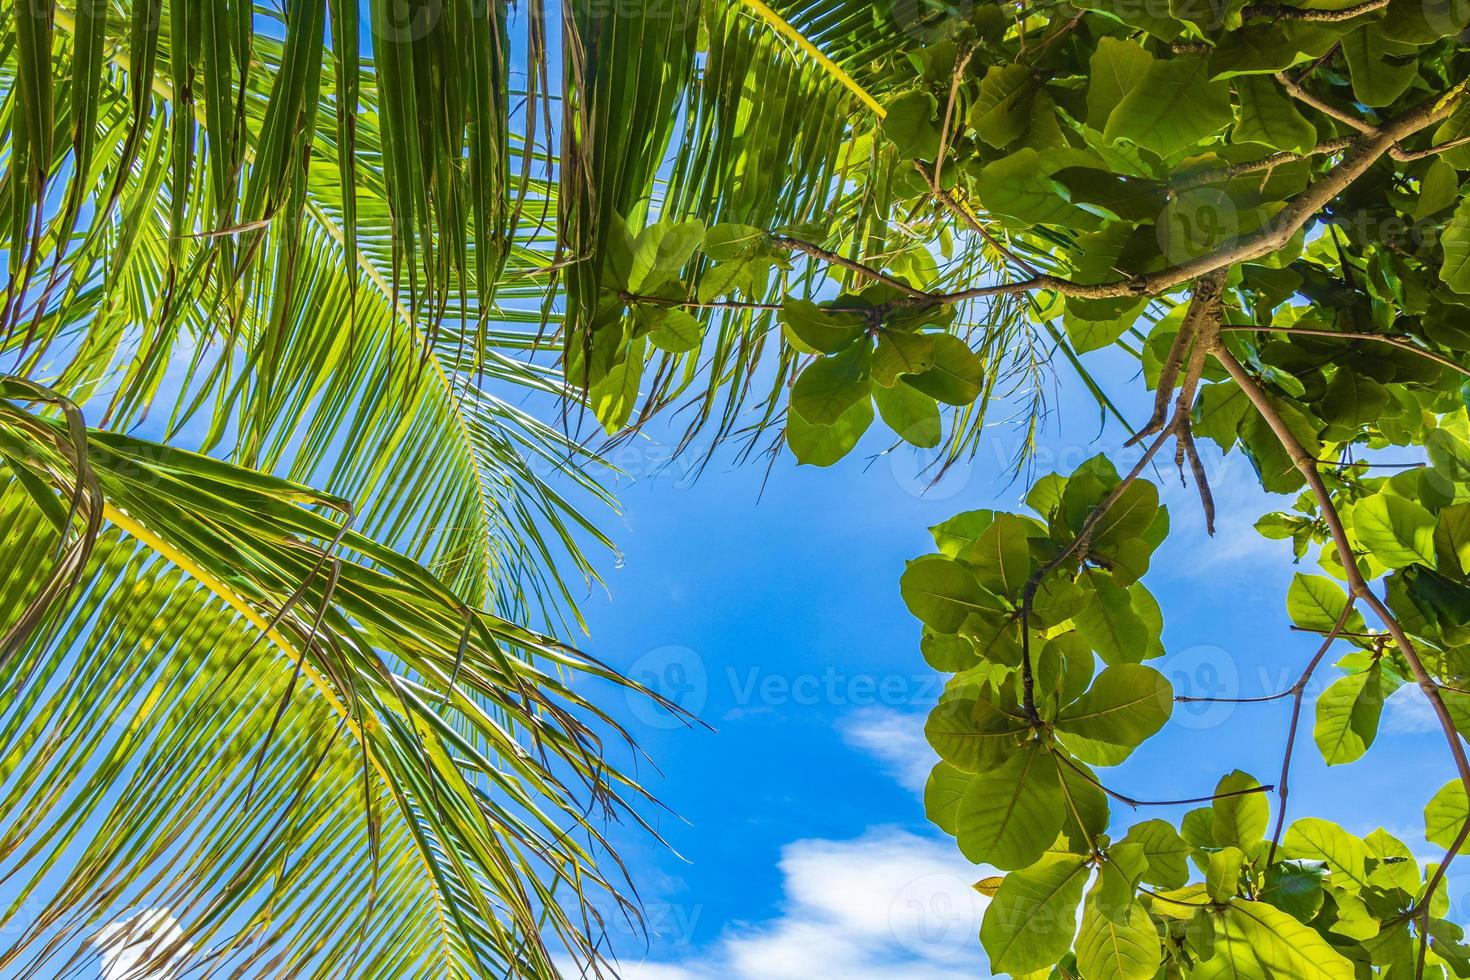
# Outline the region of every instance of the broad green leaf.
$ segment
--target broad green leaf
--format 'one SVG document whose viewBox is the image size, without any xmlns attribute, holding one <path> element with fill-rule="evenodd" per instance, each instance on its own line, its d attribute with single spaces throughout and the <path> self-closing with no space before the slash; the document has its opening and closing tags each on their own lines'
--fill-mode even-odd
<svg viewBox="0 0 1470 980">
<path fill-rule="evenodd" d="M 1327 872 L 1325 866 L 1317 862 L 1296 860 L 1276 861 L 1267 869 L 1264 885 L 1258 897 L 1262 901 L 1272 905 L 1301 921 L 1310 921 L 1318 912 L 1324 903 L 1324 882 Z"/>
<path fill-rule="evenodd" d="M 831 426 L 815 425 L 807 422 L 795 413 L 788 413 L 786 434 L 788 444 L 799 463 L 825 467 L 830 466 L 847 456 L 870 426 L 875 416 L 871 399 L 861 398 L 847 410 Z"/>
<path fill-rule="evenodd" d="M 1248 399 L 1238 386 L 1230 383 L 1208 385 L 1203 388 L 1195 409 L 1193 430 L 1196 436 L 1211 439 L 1228 451 L 1237 441 L 1241 424 L 1253 410 Z"/>
<path fill-rule="evenodd" d="M 1123 911 L 1110 916 L 1100 906 L 1100 891 L 1094 888 L 1085 905 L 1081 926 L 1076 943 L 1077 962 L 1082 975 L 1090 980 L 1148 980 L 1157 973 L 1161 956 L 1159 935 L 1147 911 L 1134 899 Z"/>
<path fill-rule="evenodd" d="M 1168 680 L 1154 668 L 1133 664 L 1122 664 L 1104 669 L 1084 696 L 1059 712 L 1055 726 L 1063 732 L 1126 747 L 1135 747 L 1157 732 L 1169 718 L 1173 701 L 1173 690 Z"/>
<path fill-rule="evenodd" d="M 989 957 L 991 970 L 996 973 L 1023 974 L 1045 969 L 1063 958 L 1070 949 L 1076 929 L 1077 910 L 1091 870 L 1086 857 L 1072 854 L 1047 854 L 1036 864 L 1008 874 L 986 910 L 980 933 L 981 941 Z"/>
<path fill-rule="evenodd" d="M 1105 843 L 1100 839 L 1108 828 L 1110 817 L 1108 797 L 1099 784 L 1095 773 L 1085 764 L 1073 758 L 1058 764 L 1066 814 L 1063 825 L 1063 833 L 1066 844 L 1073 853 L 1090 854 Z"/>
<path fill-rule="evenodd" d="M 722 262 L 737 259 L 759 248 L 766 241 L 766 232 L 759 228 L 737 223 L 720 223 L 709 226 L 704 236 L 703 251 L 711 260 Z"/>
<path fill-rule="evenodd" d="M 1147 868 L 1143 875 L 1143 880 L 1167 890 L 1183 887 L 1189 878 L 1188 859 L 1191 849 L 1169 822 L 1161 819 L 1152 819 L 1133 825 L 1121 843 L 1138 844 L 1142 849 L 1147 862 Z"/>
<path fill-rule="evenodd" d="M 900 158 L 933 160 L 937 156 L 941 137 L 939 126 L 934 117 L 939 105 L 933 96 L 922 92 L 912 92 L 900 97 L 888 106 L 883 122 L 883 133 L 892 142 Z"/>
<path fill-rule="evenodd" d="M 939 633 L 955 634 L 971 613 L 994 611 L 999 607 L 998 600 L 980 586 L 973 573 L 960 562 L 940 556 L 926 556 L 910 563 L 901 577 L 900 590 L 909 610 L 922 622 Z"/>
<path fill-rule="evenodd" d="M 959 802 L 972 778 L 971 774 L 963 771 L 945 762 L 941 762 L 933 768 L 924 788 L 924 805 L 926 817 L 943 831 L 952 835 L 955 831 L 955 817 Z"/>
<path fill-rule="evenodd" d="M 978 656 L 974 647 L 970 641 L 960 636 L 938 634 L 925 630 L 921 642 L 921 650 L 927 663 L 936 670 L 947 673 L 953 673 L 976 666 L 978 662 Z"/>
<path fill-rule="evenodd" d="M 983 699 L 954 697 L 942 701 L 931 711 L 925 726 L 926 738 L 940 758 L 954 767 L 968 773 L 981 772 L 1001 764 L 1008 754 L 1017 751 L 1018 736 L 1028 730 L 1025 720 L 1006 713 Z"/>
<path fill-rule="evenodd" d="M 1210 55 L 1211 77 L 1220 79 L 1252 74 L 1271 74 L 1323 55 L 1335 44 L 1342 33 L 1342 28 L 1336 25 L 1278 21 L 1254 23 L 1225 33 Z"/>
<path fill-rule="evenodd" d="M 956 819 L 957 836 L 961 852 L 975 864 L 989 864 L 1007 872 L 1034 864 L 1056 839 L 1063 826 L 1065 811 L 1059 780 L 1058 765 L 1052 754 L 1041 743 L 1033 741 L 1020 751 L 1012 753 L 1001 765 L 981 773 L 972 781 L 960 804 Z"/>
<path fill-rule="evenodd" d="M 1333 873 L 1333 884 L 1353 890 L 1361 889 L 1367 883 L 1365 867 L 1368 856 L 1366 845 L 1358 838 L 1348 833 L 1336 824 L 1317 818 L 1301 818 L 1288 827 L 1282 843 L 1283 849 L 1287 856 L 1325 862 Z"/>
<path fill-rule="evenodd" d="M 1133 326 L 1137 318 L 1136 312 L 1131 310 L 1118 317 L 1102 320 L 1088 320 L 1081 317 L 1069 308 L 1064 315 L 1063 324 L 1076 351 L 1080 354 L 1103 349 L 1115 343 Z"/>
<path fill-rule="evenodd" d="M 1466 196 L 1461 201 L 1448 225 L 1440 236 L 1444 257 L 1440 273 L 1441 280 L 1453 291 L 1460 294 L 1470 294 L 1470 196 Z"/>
<path fill-rule="evenodd" d="M 1368 670 L 1338 679 L 1321 694 L 1316 705 L 1316 723 L 1312 733 L 1327 765 L 1337 765 L 1356 761 L 1371 747 L 1378 730 L 1379 719 L 1386 694 L 1381 662 L 1376 660 Z"/>
<path fill-rule="evenodd" d="M 1432 140 L 1435 145 L 1453 142 L 1470 134 L 1470 105 L 1462 103 L 1458 109 L 1434 132 Z M 1437 158 L 1460 171 L 1470 170 L 1470 145 L 1458 145 L 1440 153 Z M 1463 8 L 1466 0 L 1454 0 Z M 1425 0 L 1429 3 L 1436 3 L 1440 0 Z"/>
<path fill-rule="evenodd" d="M 964 556 L 982 586 L 995 594 L 1019 601 L 1021 591 L 1030 577 L 1032 568 L 1031 551 L 1031 537 L 1043 536 L 1042 531 L 1033 521 L 1018 515 L 1002 513 L 996 515 L 994 522 L 983 532 Z"/>
<path fill-rule="evenodd" d="M 1254 958 L 1274 976 L 1298 978 L 1302 980 L 1354 980 L 1356 975 L 1352 963 L 1329 945 L 1320 934 L 1274 906 L 1258 902 L 1237 900 L 1231 904 L 1225 919 L 1226 925 L 1219 942 L 1224 945 L 1243 944 Z"/>
<path fill-rule="evenodd" d="M 1418 74 L 1417 46 L 1388 38 L 1376 23 L 1368 23 L 1348 33 L 1342 40 L 1342 49 L 1348 64 L 1355 96 L 1361 104 L 1372 107 L 1388 106 L 1398 99 Z"/>
<path fill-rule="evenodd" d="M 1049 629 L 1072 619 L 1086 608 L 1088 601 L 1087 592 L 1063 575 L 1053 573 L 1042 580 L 1033 599 L 1031 607 L 1030 624 L 1033 629 Z"/>
<path fill-rule="evenodd" d="M 637 294 L 656 288 L 675 277 L 704 239 L 707 230 L 698 218 L 675 223 L 662 220 L 643 229 L 635 240 L 628 286 L 630 292 Z"/>
<path fill-rule="evenodd" d="M 1433 467 L 1451 481 L 1459 483 L 1470 483 L 1470 445 L 1458 436 L 1443 428 L 1436 428 L 1426 433 L 1425 446 Z"/>
<path fill-rule="evenodd" d="M 1441 570 L 1456 571 L 1456 565 L 1462 574 L 1470 573 L 1470 502 L 1446 507 L 1438 516 L 1435 534 L 1435 544 Z"/>
<path fill-rule="evenodd" d="M 1052 473 L 1042 477 L 1032 484 L 1025 497 L 1026 505 L 1044 519 L 1049 519 L 1060 508 L 1067 479 L 1058 474 Z"/>
<path fill-rule="evenodd" d="M 934 365 L 929 371 L 906 378 L 906 383 L 945 404 L 956 406 L 969 406 L 980 394 L 984 380 L 984 372 L 980 360 L 963 340 L 951 334 L 939 334 L 933 336 L 933 351 Z"/>
<path fill-rule="evenodd" d="M 1111 141 L 1123 139 L 1167 157 L 1226 127 L 1233 121 L 1229 83 L 1212 81 L 1207 60 L 1203 56 L 1183 55 L 1153 63 L 1139 83 L 1125 95 L 1108 119 L 1104 135 Z"/>
<path fill-rule="evenodd" d="M 1327 633 L 1334 628 L 1347 605 L 1348 597 L 1344 589 L 1334 581 L 1324 576 L 1296 573 L 1287 592 L 1287 613 L 1294 625 L 1306 630 Z M 1361 633 L 1367 628 L 1361 615 L 1355 609 L 1344 623 L 1343 631 Z"/>
<path fill-rule="evenodd" d="M 902 376 L 918 375 L 930 371 L 935 365 L 934 347 L 935 343 L 934 335 L 893 331 L 884 331 L 879 338 L 873 359 L 872 372 L 874 381 L 881 386 L 890 387 L 896 385 Z"/>
<path fill-rule="evenodd" d="M 991 212 L 1010 218 L 1019 229 L 1036 224 L 1051 224 L 1085 228 L 1096 226 L 1099 222 L 1094 215 L 1071 203 L 1067 189 L 1049 176 L 1037 151 L 1027 147 L 986 165 L 979 178 L 977 185 L 982 204 Z"/>
<path fill-rule="evenodd" d="M 859 342 L 836 354 L 816 359 L 803 370 L 794 383 L 791 394 L 791 409 L 810 425 L 830 426 L 857 403 L 868 399 L 872 387 L 869 372 L 871 353 L 867 345 Z"/>
<path fill-rule="evenodd" d="M 1216 798 L 1211 804 L 1213 840 L 1220 846 L 1235 846 L 1247 852 L 1264 837 L 1268 825 L 1270 810 L 1266 795 L 1256 790 L 1261 786 L 1258 780 L 1241 770 L 1236 770 L 1221 778 L 1215 789 Z"/>
<path fill-rule="evenodd" d="M 1444 848 L 1450 848 L 1470 818 L 1470 807 L 1463 782 L 1457 778 L 1445 784 L 1431 799 L 1425 808 L 1425 835 L 1430 842 Z"/>
<path fill-rule="evenodd" d="M 1135 843 L 1117 842 L 1106 850 L 1106 860 L 1101 863 L 1098 869 L 1095 900 L 1100 911 L 1117 924 L 1127 925 L 1138 891 L 1138 884 L 1147 870 L 1147 858 L 1141 845 Z"/>
<path fill-rule="evenodd" d="M 788 340 L 803 353 L 835 354 L 851 347 L 862 335 L 864 327 L 861 315 L 847 312 L 831 312 L 810 301 L 789 298 L 782 306 L 780 315 Z"/>
<path fill-rule="evenodd" d="M 1094 525 L 1092 541 L 1101 551 L 1124 540 L 1139 537 L 1151 526 L 1157 515 L 1159 504 L 1158 488 L 1148 480 L 1136 480 L 1127 487 L 1122 494 Z"/>
<path fill-rule="evenodd" d="M 1294 103 L 1271 78 L 1249 74 L 1236 79 L 1235 88 L 1240 100 L 1240 116 L 1232 132 L 1233 142 L 1256 142 L 1280 151 L 1304 152 L 1317 144 L 1317 129 L 1299 112 Z"/>
<path fill-rule="evenodd" d="M 668 309 L 653 318 L 654 325 L 648 336 L 648 340 L 653 346 L 670 353 L 684 353 L 698 348 L 703 341 L 703 331 L 697 319 L 686 311 L 675 309 Z"/>
<path fill-rule="evenodd" d="M 1423 220 L 1455 204 L 1458 198 L 1460 184 L 1458 176 L 1454 168 L 1441 159 L 1435 159 L 1420 180 L 1420 188 L 1413 215 L 1416 220 Z"/>
<path fill-rule="evenodd" d="M 1022 64 L 991 65 L 981 80 L 975 104 L 970 113 L 970 125 L 984 142 L 996 148 L 1003 148 L 1024 134 L 1030 123 L 1032 104 L 1031 96 L 1037 84 L 1029 68 Z"/>
<path fill-rule="evenodd" d="M 1320 413 L 1325 421 L 1339 425 L 1355 432 L 1360 425 L 1376 422 L 1388 405 L 1390 397 L 1387 389 L 1381 384 L 1355 370 L 1339 369 L 1328 386 L 1327 393 L 1320 406 Z"/>
<path fill-rule="evenodd" d="M 609 369 L 606 375 L 589 389 L 589 396 L 596 416 L 608 433 L 615 433 L 623 428 L 637 404 L 644 363 L 642 351 L 644 342 L 641 338 L 634 342 L 623 360 Z"/>
<path fill-rule="evenodd" d="M 1236 896 L 1241 875 L 1241 866 L 1244 856 L 1241 850 L 1234 846 L 1227 846 L 1208 854 L 1206 866 L 1206 891 L 1214 902 L 1226 902 Z"/>
<path fill-rule="evenodd" d="M 1090 573 L 1085 577 L 1092 590 L 1092 600 L 1075 618 L 1076 629 L 1106 663 L 1113 664 L 1128 664 L 1143 661 L 1149 652 L 1150 637 L 1148 627 L 1133 607 L 1129 592 L 1116 584 L 1110 576 Z"/>
<path fill-rule="evenodd" d="M 1087 94 L 1087 124 L 1100 132 L 1106 127 L 1109 117 L 1118 104 L 1145 76 L 1154 60 L 1140 44 L 1132 40 L 1103 36 L 1090 58 Z"/>
<path fill-rule="evenodd" d="M 1435 520 L 1432 514 L 1417 503 L 1394 495 L 1380 493 L 1356 503 L 1352 512 L 1353 529 L 1358 539 L 1382 564 L 1395 568 L 1416 563 L 1432 565 L 1434 561 L 1434 540 Z"/>
<path fill-rule="evenodd" d="M 960 513 L 941 523 L 931 527 L 930 532 L 939 551 L 948 557 L 957 558 L 978 540 L 981 533 L 992 524 L 996 516 L 996 512 L 988 509 L 979 509 Z"/>
<path fill-rule="evenodd" d="M 932 448 L 939 444 L 942 434 L 942 424 L 938 407 L 934 399 L 901 382 L 891 387 L 876 386 L 872 387 L 872 398 L 883 421 L 902 439 L 911 445 L 922 448 Z"/>
</svg>

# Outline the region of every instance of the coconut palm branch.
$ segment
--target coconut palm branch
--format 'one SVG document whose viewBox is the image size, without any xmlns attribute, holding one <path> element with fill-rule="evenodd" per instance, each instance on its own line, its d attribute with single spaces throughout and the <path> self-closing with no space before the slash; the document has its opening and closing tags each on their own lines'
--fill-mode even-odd
<svg viewBox="0 0 1470 980">
<path fill-rule="evenodd" d="M 617 727 L 580 691 L 590 681 L 624 682 L 594 662 L 516 623 L 574 617 L 575 580 L 594 574 L 587 548 L 607 545 L 586 509 L 608 503 L 584 448 L 518 402 L 568 396 L 557 371 L 533 357 L 550 254 L 533 232 L 517 237 L 505 217 L 513 198 L 554 203 L 541 180 L 509 185 L 509 110 L 480 107 L 475 177 L 488 196 L 469 201 L 470 173 L 448 172 L 404 236 L 377 71 L 351 52 L 353 5 L 295 6 L 283 21 L 247 4 L 89 4 L 7 9 L 0 34 L 6 251 L 3 419 L 5 561 L 4 854 L 7 975 L 53 976 L 109 953 L 89 940 L 134 912 L 165 911 L 182 929 L 147 960 L 248 976 L 552 976 L 560 963 L 597 961 L 604 914 L 636 916 L 601 834 L 645 795 L 615 770 Z"/>
</svg>

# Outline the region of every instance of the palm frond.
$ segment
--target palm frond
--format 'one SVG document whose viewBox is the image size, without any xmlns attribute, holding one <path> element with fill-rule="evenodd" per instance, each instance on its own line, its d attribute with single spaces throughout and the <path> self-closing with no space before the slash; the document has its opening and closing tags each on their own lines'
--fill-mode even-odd
<svg viewBox="0 0 1470 980">
<path fill-rule="evenodd" d="M 239 138 L 218 148 L 211 110 L 195 108 L 196 129 L 180 139 L 177 120 L 190 118 L 171 81 L 154 79 L 139 114 L 124 37 L 111 37 L 95 104 L 102 134 L 83 177 L 76 156 L 59 158 L 55 168 L 87 197 L 117 196 L 116 206 L 85 213 L 82 230 L 70 238 L 59 214 L 42 241 L 52 261 L 43 285 L 27 290 L 29 322 L 8 344 L 26 371 L 80 400 L 103 399 L 108 426 L 127 428 L 154 416 L 151 431 L 187 438 L 197 447 L 365 502 L 361 529 L 429 563 L 472 597 L 490 597 L 505 616 L 538 614 L 555 623 L 576 606 L 563 561 L 583 579 L 596 576 L 584 542 L 610 545 L 581 513 L 587 502 L 611 502 L 588 473 L 599 464 L 576 442 L 512 407 L 517 390 L 569 396 L 555 372 L 498 352 L 532 347 L 541 323 L 515 323 L 516 314 L 544 293 L 546 259 L 537 249 L 507 238 L 462 234 L 464 263 L 451 263 L 435 302 L 420 302 L 396 284 L 403 252 L 377 113 L 380 86 L 369 80 L 354 93 L 366 111 L 351 113 L 352 147 L 340 146 L 340 113 L 318 113 L 312 153 L 291 203 L 260 219 L 255 211 L 219 210 L 209 203 L 243 177 L 262 182 L 259 146 L 268 142 L 278 77 L 289 54 L 290 29 L 278 37 L 256 31 L 243 39 L 256 70 L 244 79 L 228 118 Z M 527 445 L 571 476 L 567 487 L 557 490 L 524 459 Z M 62 13 L 57 57 L 67 65 L 81 24 Z M 202 141 L 204 165 L 181 167 L 175 147 Z M 490 283 L 524 273 L 526 277 L 484 304 Z M 130 121 L 141 116 L 143 155 L 134 162 Z M 463 328 L 447 329 L 447 288 L 455 291 L 454 311 Z M 349 156 L 354 177 L 346 195 L 338 175 Z M 176 388 L 175 407 L 159 405 Z M 167 56 L 169 35 L 154 40 Z"/>
<path fill-rule="evenodd" d="M 607 763 L 609 748 L 584 718 L 618 738 L 622 733 L 573 687 L 573 674 L 618 680 L 595 662 L 459 599 L 438 579 L 404 556 L 344 527 L 344 502 L 207 457 L 94 429 L 79 457 L 67 425 L 8 400 L 0 405 L 0 446 L 10 472 L 0 493 L 0 527 L 8 556 L 45 568 L 54 549 L 83 533 L 59 518 L 87 474 L 106 524 L 66 603 L 10 640 L 4 725 L 2 873 L 26 884 L 10 915 L 32 910 L 4 958 L 8 975 L 49 976 L 59 960 L 90 955 L 84 940 L 128 909 L 165 909 L 182 923 L 194 956 L 257 976 L 550 976 L 562 948 L 586 962 L 597 957 L 581 919 L 597 896 L 622 894 L 593 864 L 604 847 L 596 819 L 628 813 L 644 793 Z M 38 589 L 20 564 L 7 564 L 5 622 L 16 622 Z M 10 382 L 8 398 L 31 398 L 32 389 Z"/>
</svg>

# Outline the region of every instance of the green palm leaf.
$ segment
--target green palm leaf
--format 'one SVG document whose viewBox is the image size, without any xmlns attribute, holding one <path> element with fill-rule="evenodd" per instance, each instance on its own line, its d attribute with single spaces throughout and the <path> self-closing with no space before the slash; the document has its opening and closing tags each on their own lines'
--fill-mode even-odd
<svg viewBox="0 0 1470 980">
<path fill-rule="evenodd" d="M 361 976 L 552 976 L 554 951 L 595 958 L 579 918 L 598 894 L 624 900 L 592 862 L 605 847 L 585 801 L 623 813 L 644 794 L 607 764 L 601 735 L 582 720 L 604 718 L 573 686 L 572 674 L 618 678 L 559 644 L 463 603 L 436 577 L 398 553 L 342 526 L 343 503 L 296 485 L 180 450 L 93 430 L 78 457 L 66 426 L 8 401 L 0 409 L 5 461 L 14 474 L 0 494 L 0 519 L 8 556 L 4 620 L 12 623 L 37 590 L 25 570 L 46 566 L 58 542 L 77 536 L 64 505 L 86 474 L 107 524 L 64 606 L 20 637 L 3 668 L 19 696 L 3 715 L 5 819 L 0 828 L 6 871 L 26 884 L 12 911 L 40 908 L 5 957 L 12 969 L 42 969 L 127 908 L 167 909 L 183 923 L 190 944 L 261 975 L 341 975 L 369 962 Z M 31 389 L 9 382 L 7 396 L 30 398 Z"/>
</svg>

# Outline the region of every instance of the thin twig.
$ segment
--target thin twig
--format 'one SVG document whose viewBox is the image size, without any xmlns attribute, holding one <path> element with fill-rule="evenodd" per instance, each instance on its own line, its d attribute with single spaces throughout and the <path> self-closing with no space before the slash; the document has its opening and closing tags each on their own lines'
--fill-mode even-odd
<svg viewBox="0 0 1470 980">
<path fill-rule="evenodd" d="M 1405 151 L 1396 147 L 1390 154 L 1399 162 L 1411 162 L 1423 159 L 1463 146 L 1470 145 L 1470 134 L 1417 151 Z"/>
<path fill-rule="evenodd" d="M 1289 95 L 1301 102 L 1365 135 L 1377 133 L 1379 128 L 1357 116 L 1336 107 L 1315 96 L 1284 72 L 1277 72 L 1274 77 Z"/>
<path fill-rule="evenodd" d="M 1335 339 L 1372 341 L 1388 344 L 1424 357 L 1469 377 L 1470 368 L 1424 347 L 1405 337 L 1364 332 L 1339 331 L 1313 328 L 1226 324 L 1220 328 L 1228 332 L 1274 332 Z"/>
<path fill-rule="evenodd" d="M 1366 0 L 1358 5 L 1340 9 L 1309 9 L 1271 2 L 1249 4 L 1241 10 L 1241 19 L 1264 18 L 1291 21 L 1317 23 L 1341 23 L 1389 6 L 1389 0 Z"/>
<path fill-rule="evenodd" d="M 933 294 L 920 289 L 901 279 L 812 243 L 786 236 L 770 237 L 770 245 L 798 251 L 861 276 L 871 278 L 897 289 L 910 299 L 922 305 L 938 304 L 944 301 Z"/>
<path fill-rule="evenodd" d="M 1242 162 L 1182 175 L 1170 183 L 1170 187 L 1175 193 L 1209 184 L 1226 181 L 1245 175 L 1304 160 L 1316 155 L 1333 155 L 1350 149 L 1356 141 L 1356 137 L 1340 137 L 1321 142 L 1303 152 L 1279 151 L 1255 160 Z"/>
<path fill-rule="evenodd" d="M 1296 738 L 1307 684 L 1346 624 L 1355 606 L 1355 600 L 1350 596 L 1335 624 L 1307 665 L 1291 690 L 1293 705 L 1278 788 L 1279 807 L 1266 863 L 1269 867 L 1274 858 L 1283 831 L 1287 807 L 1288 783 Z"/>
<path fill-rule="evenodd" d="M 784 304 L 741 301 L 698 301 L 674 299 L 623 292 L 619 294 L 620 300 L 626 304 L 636 304 L 669 308 L 694 309 L 721 309 L 767 311 L 781 311 Z"/>
<path fill-rule="evenodd" d="M 974 52 L 973 47 L 967 45 L 956 60 L 952 76 L 949 94 L 940 133 L 940 141 L 933 174 L 930 182 L 933 193 L 938 196 L 940 192 L 940 180 L 946 156 L 948 151 L 955 108 L 958 99 L 959 89 L 966 70 Z"/>
<path fill-rule="evenodd" d="M 1110 797 L 1133 808 L 1180 806 L 1213 802 L 1217 800 L 1271 792 L 1275 788 L 1268 785 L 1228 791 L 1199 797 L 1173 800 L 1141 800 L 1133 798 L 1109 788 L 1092 774 L 1080 767 L 1064 754 L 1058 754 L 1057 758 Z"/>
</svg>

